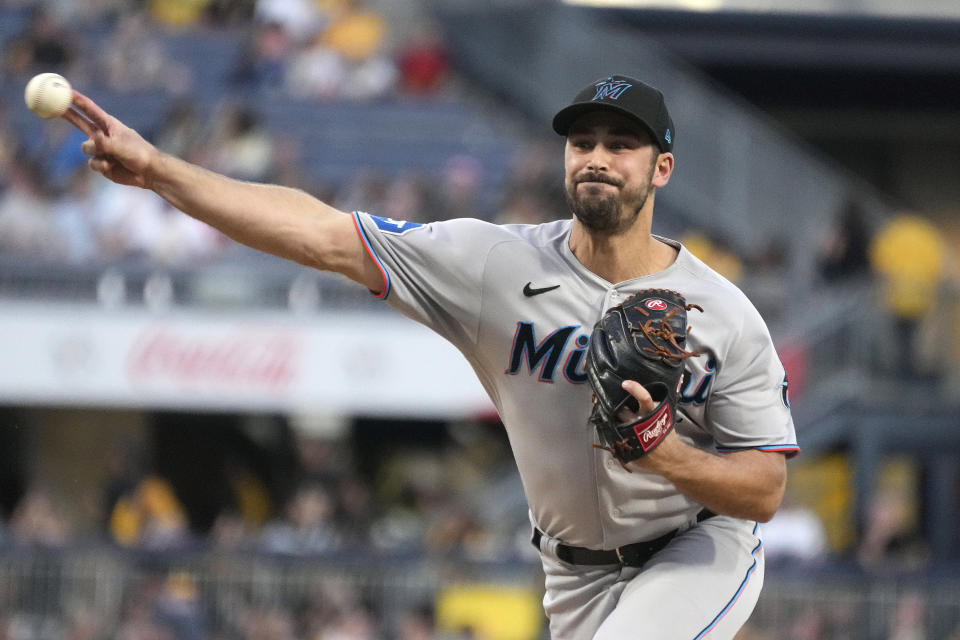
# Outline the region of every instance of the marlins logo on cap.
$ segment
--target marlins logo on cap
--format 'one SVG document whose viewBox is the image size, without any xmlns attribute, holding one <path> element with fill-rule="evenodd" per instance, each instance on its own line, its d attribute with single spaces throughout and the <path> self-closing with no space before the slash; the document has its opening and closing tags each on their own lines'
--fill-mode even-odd
<svg viewBox="0 0 960 640">
<path fill-rule="evenodd" d="M 595 83 L 597 90 L 593 100 L 594 101 L 606 99 L 617 100 L 625 91 L 634 85 L 625 81 L 609 78 L 605 80 Z"/>
<path fill-rule="evenodd" d="M 553 129 L 560 135 L 567 135 L 569 128 L 577 118 L 586 113 L 599 109 L 608 109 L 629 117 L 644 127 L 650 134 L 655 144 L 664 152 L 672 151 L 675 134 L 675 128 L 666 106 L 663 94 L 658 90 L 636 79 L 627 76 L 615 75 L 594 82 L 582 89 L 573 99 L 572 103 L 558 112 L 552 121 Z"/>
</svg>

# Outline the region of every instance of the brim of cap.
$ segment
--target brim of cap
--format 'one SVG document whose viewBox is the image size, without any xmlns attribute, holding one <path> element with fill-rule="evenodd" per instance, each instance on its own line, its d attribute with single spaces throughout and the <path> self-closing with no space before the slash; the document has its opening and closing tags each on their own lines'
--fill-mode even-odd
<svg viewBox="0 0 960 640">
<path fill-rule="evenodd" d="M 553 118 L 552 125 L 555 132 L 562 136 L 566 136 L 573 122 L 581 116 L 592 111 L 606 110 L 621 114 L 639 124 L 647 131 L 651 138 L 658 147 L 662 144 L 657 135 L 647 123 L 629 111 L 616 105 L 605 102 L 590 101 L 571 104 L 559 111 Z"/>
</svg>

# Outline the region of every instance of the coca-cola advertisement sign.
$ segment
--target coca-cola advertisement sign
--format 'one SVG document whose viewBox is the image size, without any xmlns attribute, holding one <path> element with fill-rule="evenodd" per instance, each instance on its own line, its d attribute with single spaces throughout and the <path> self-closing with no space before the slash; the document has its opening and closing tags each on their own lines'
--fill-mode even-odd
<svg viewBox="0 0 960 640">
<path fill-rule="evenodd" d="M 491 410 L 491 403 L 468 362 L 454 346 L 422 325 L 397 314 L 326 313 L 308 314 L 175 311 L 158 313 L 142 309 L 104 310 L 89 307 L 8 304 L 0 316 L 0 352 L 4 359 L 0 372 L 0 403 L 15 406 L 26 404 L 76 406 L 196 409 L 202 411 L 266 411 L 301 415 L 312 414 L 469 417 Z"/>
<path fill-rule="evenodd" d="M 228 388 L 238 391 L 249 390 L 280 391 L 289 386 L 297 374 L 297 354 L 302 351 L 299 338 L 278 331 L 238 330 L 224 334 L 194 333 L 168 327 L 146 329 L 131 346 L 128 362 L 128 370 L 131 382 L 137 387 L 148 388 L 159 386 L 191 389 L 216 388 Z"/>
</svg>

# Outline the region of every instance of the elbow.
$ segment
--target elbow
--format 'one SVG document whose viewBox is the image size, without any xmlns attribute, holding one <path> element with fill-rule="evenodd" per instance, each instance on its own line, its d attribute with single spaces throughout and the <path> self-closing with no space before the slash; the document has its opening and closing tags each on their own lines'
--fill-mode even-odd
<svg viewBox="0 0 960 640">
<path fill-rule="evenodd" d="M 765 504 L 759 505 L 755 513 L 751 519 L 761 523 L 769 522 L 773 518 L 780 506 L 780 500 L 768 500 Z"/>
<path fill-rule="evenodd" d="M 785 493 L 786 485 L 785 473 L 776 484 L 757 501 L 756 508 L 757 513 L 753 519 L 762 523 L 769 522 L 777 512 L 780 507 Z"/>
<path fill-rule="evenodd" d="M 758 478 L 764 478 L 761 485 L 762 489 L 757 492 L 757 498 L 754 504 L 755 513 L 752 519 L 762 523 L 769 522 L 778 511 L 785 495 L 787 479 L 786 459 L 782 455 L 764 453 L 760 459 L 764 462 L 763 472 L 758 474 Z"/>
<path fill-rule="evenodd" d="M 775 515 L 779 508 L 781 500 L 772 496 L 763 496 L 754 500 L 748 505 L 734 513 L 727 514 L 747 520 L 763 523 L 769 522 Z"/>
<path fill-rule="evenodd" d="M 339 273 L 356 280 L 366 262 L 366 252 L 354 225 L 352 216 L 338 212 L 337 215 L 325 215 L 316 217 L 309 226 L 305 228 L 296 241 L 299 248 L 299 263 L 318 270 Z"/>
<path fill-rule="evenodd" d="M 739 519 L 764 523 L 768 522 L 775 516 L 780 504 L 780 500 L 764 496 L 753 499 L 746 503 L 741 503 L 737 505 L 727 505 L 726 509 L 721 506 L 715 507 L 708 506 L 713 512 L 723 515 L 734 517 Z"/>
</svg>

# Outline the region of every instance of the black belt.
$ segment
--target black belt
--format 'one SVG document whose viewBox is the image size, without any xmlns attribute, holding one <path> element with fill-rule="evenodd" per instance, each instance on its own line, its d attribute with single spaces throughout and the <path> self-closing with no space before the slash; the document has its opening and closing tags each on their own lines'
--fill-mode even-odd
<svg viewBox="0 0 960 640">
<path fill-rule="evenodd" d="M 635 567 L 643 566 L 652 556 L 664 548 L 680 531 L 675 530 L 651 540 L 625 545 L 612 550 L 595 550 L 587 548 L 567 545 L 560 543 L 556 545 L 555 553 L 559 559 L 570 564 L 589 565 L 607 565 L 618 564 Z M 545 535 L 538 528 L 534 527 L 532 543 L 539 551 L 541 538 Z M 704 508 L 697 515 L 696 520 L 698 523 L 717 515 Z"/>
</svg>

